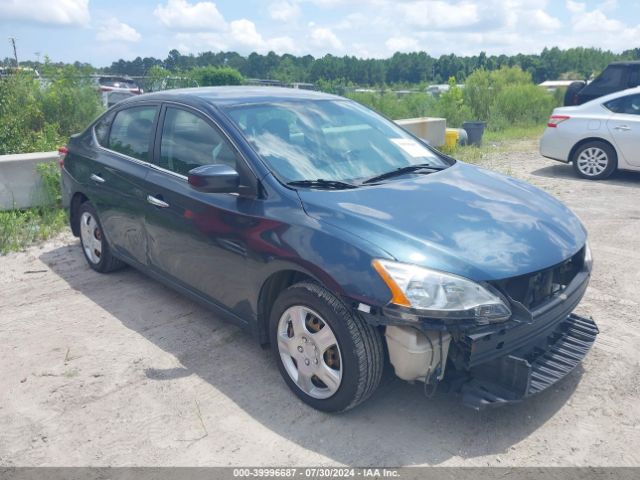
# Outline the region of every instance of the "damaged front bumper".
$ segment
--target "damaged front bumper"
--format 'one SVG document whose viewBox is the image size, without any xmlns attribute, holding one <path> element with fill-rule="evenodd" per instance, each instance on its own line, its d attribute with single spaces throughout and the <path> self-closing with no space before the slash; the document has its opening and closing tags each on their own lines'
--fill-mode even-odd
<svg viewBox="0 0 640 480">
<path fill-rule="evenodd" d="M 461 393 L 465 405 L 478 410 L 520 401 L 549 387 L 570 373 L 586 355 L 598 335 L 598 328 L 592 319 L 580 317 L 573 312 L 585 293 L 591 272 L 585 269 L 576 275 L 563 291 L 534 310 L 527 310 L 521 306 L 514 309 L 512 318 L 506 322 L 486 325 L 460 325 L 446 324 L 436 319 L 402 317 L 385 308 L 380 315 L 366 315 L 369 322 L 386 326 L 390 359 L 399 377 L 409 381 L 444 382 L 453 390 Z M 422 371 L 417 367 L 420 357 L 424 363 Z M 403 348 L 398 346 L 398 340 L 406 338 Z M 410 336 L 410 331 L 417 335 L 415 339 Z"/>
<path fill-rule="evenodd" d="M 521 349 L 511 354 L 499 357 L 471 368 L 460 388 L 465 405 L 478 410 L 488 407 L 498 406 L 519 401 L 546 389 L 570 373 L 584 358 L 595 340 L 598 330 L 594 320 L 571 314 L 556 324 L 553 330 L 544 339 L 544 349 L 540 344 Z"/>
</svg>

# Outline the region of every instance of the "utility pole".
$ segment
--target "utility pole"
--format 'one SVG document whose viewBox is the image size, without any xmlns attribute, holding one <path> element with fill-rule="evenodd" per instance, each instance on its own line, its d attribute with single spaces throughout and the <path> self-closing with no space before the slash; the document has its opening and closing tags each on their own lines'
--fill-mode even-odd
<svg viewBox="0 0 640 480">
<path fill-rule="evenodd" d="M 16 39 L 13 37 L 9 37 L 9 40 L 12 45 L 13 49 L 14 57 L 16 63 L 16 67 L 20 66 L 19 65 L 17 53 L 16 44 Z"/>
<path fill-rule="evenodd" d="M 41 52 L 37 51 L 38 52 L 34 52 L 34 53 L 36 57 L 38 66 L 40 64 L 40 60 Z"/>
</svg>

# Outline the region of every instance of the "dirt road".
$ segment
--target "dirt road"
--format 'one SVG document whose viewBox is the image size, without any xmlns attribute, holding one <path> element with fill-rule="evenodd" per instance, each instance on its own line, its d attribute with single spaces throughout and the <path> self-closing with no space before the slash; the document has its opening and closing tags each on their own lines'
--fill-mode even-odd
<svg viewBox="0 0 640 480">
<path fill-rule="evenodd" d="M 321 464 L 390 465 L 497 465 L 530 466 L 553 465 L 640 465 L 640 301 L 640 175 L 620 174 L 605 183 L 577 180 L 569 167 L 540 158 L 534 146 L 487 159 L 484 164 L 535 183 L 567 203 L 588 226 L 595 262 L 593 281 L 577 313 L 594 316 L 602 332 L 583 365 L 558 386 L 520 405 L 479 413 L 462 407 L 456 398 L 443 393 L 428 401 L 420 388 L 390 378 L 369 402 L 339 417 L 323 414 L 304 406 L 287 390 L 268 351 L 259 348 L 250 337 L 183 297 L 131 269 L 99 276 L 87 267 L 75 239 L 67 234 L 29 251 L 0 257 L 0 465 L 155 465 L 317 465 Z"/>
</svg>

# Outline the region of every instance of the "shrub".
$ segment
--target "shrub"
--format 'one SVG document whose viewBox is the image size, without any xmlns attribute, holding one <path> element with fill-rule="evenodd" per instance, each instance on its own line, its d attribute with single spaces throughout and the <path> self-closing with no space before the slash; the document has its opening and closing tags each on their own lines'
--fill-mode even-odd
<svg viewBox="0 0 640 480">
<path fill-rule="evenodd" d="M 0 80 L 0 154 L 25 153 L 40 151 L 55 150 L 59 145 L 64 144 L 69 136 L 84 129 L 103 109 L 97 89 L 90 81 L 86 73 L 72 66 L 58 68 L 46 64 L 43 70 L 47 80 L 42 83 L 27 74 L 16 74 Z"/>
<path fill-rule="evenodd" d="M 433 114 L 435 99 L 426 93 L 419 92 L 402 95 L 398 95 L 392 92 L 350 92 L 346 96 L 392 119 L 397 119 L 427 116 Z"/>
<path fill-rule="evenodd" d="M 195 68 L 189 71 L 188 75 L 196 81 L 197 81 L 199 86 L 239 85 L 243 83 L 243 76 L 236 70 L 229 67 L 204 66 Z"/>
<path fill-rule="evenodd" d="M 493 130 L 502 130 L 512 125 L 525 126 L 533 126 L 544 122 L 555 105 L 555 100 L 553 96 L 537 85 L 531 84 L 526 85 L 518 84 L 506 86 L 495 99 L 490 108 L 489 121 L 489 127 Z"/>
<path fill-rule="evenodd" d="M 58 124 L 58 133 L 65 138 L 72 134 L 82 131 L 103 109 L 97 89 L 88 76 L 75 67 L 69 65 L 58 68 L 45 67 L 43 72 L 50 83 L 40 91 L 42 109 L 46 124 Z"/>
<path fill-rule="evenodd" d="M 50 129 L 43 133 L 45 122 L 41 106 L 38 81 L 29 76 L 22 74 L 16 74 L 0 80 L 0 154 L 9 154 L 35 151 L 36 145 L 47 144 L 43 139 L 58 131 Z"/>
<path fill-rule="evenodd" d="M 486 121 L 489 129 L 500 130 L 510 126 L 531 126 L 543 122 L 557 103 L 557 97 L 534 84 L 531 75 L 517 67 L 502 67 L 501 69 L 489 72 L 483 69 L 477 70 L 469 76 L 465 84 L 464 93 L 464 103 L 473 117 L 468 119 Z"/>
<path fill-rule="evenodd" d="M 457 86 L 455 77 L 451 77 L 448 82 L 449 86 L 449 90 L 440 95 L 437 102 L 435 110 L 436 116 L 445 118 L 449 127 L 460 127 L 465 120 L 469 120 L 472 115 L 470 110 L 464 102 L 463 91 Z"/>
</svg>

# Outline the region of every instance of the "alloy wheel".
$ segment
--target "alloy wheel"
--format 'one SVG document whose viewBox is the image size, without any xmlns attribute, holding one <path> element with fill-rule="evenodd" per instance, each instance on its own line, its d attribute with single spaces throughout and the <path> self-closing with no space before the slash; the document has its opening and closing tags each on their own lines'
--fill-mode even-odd
<svg viewBox="0 0 640 480">
<path fill-rule="evenodd" d="M 577 163 L 577 167 L 583 175 L 593 177 L 602 174 L 609 164 L 609 159 L 607 154 L 603 149 L 596 147 L 589 147 L 582 151 L 579 155 L 576 161 Z"/>
</svg>

